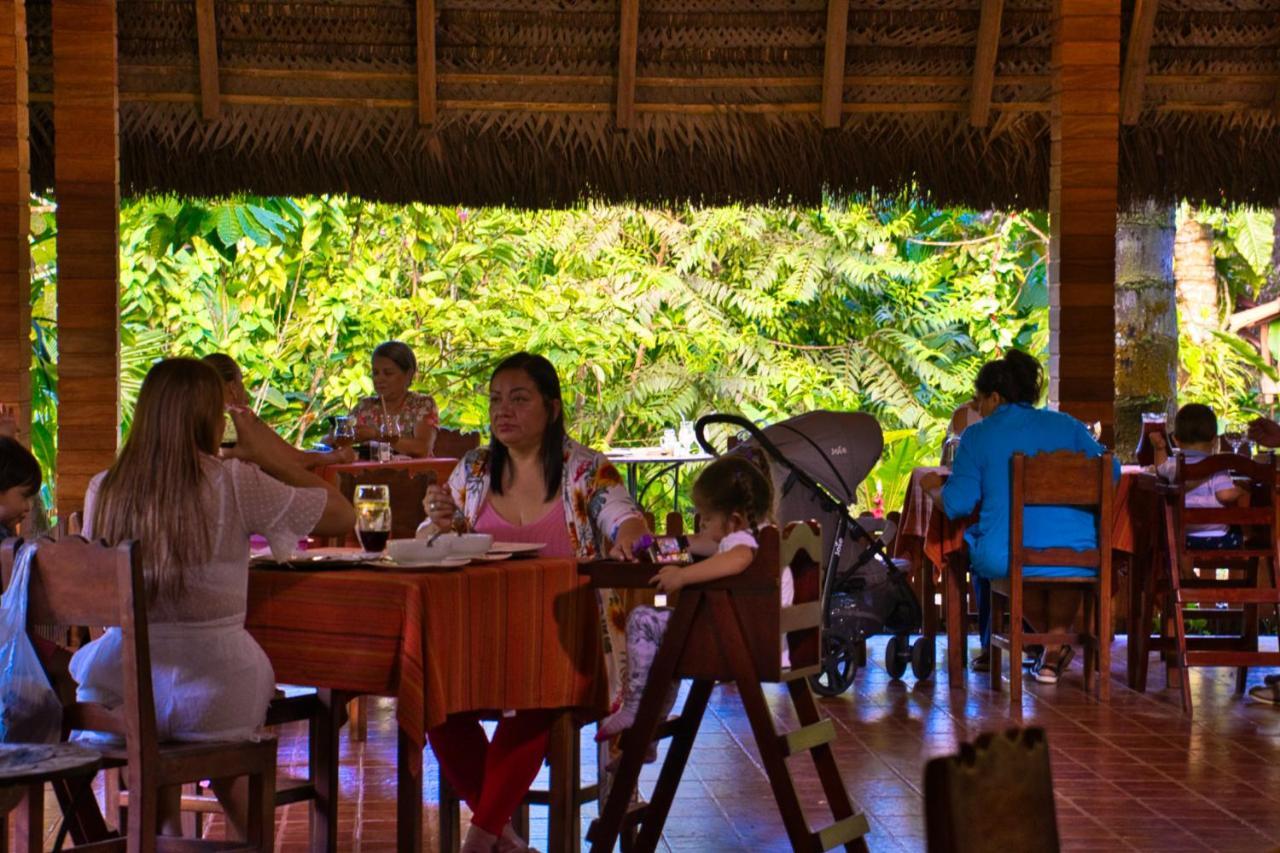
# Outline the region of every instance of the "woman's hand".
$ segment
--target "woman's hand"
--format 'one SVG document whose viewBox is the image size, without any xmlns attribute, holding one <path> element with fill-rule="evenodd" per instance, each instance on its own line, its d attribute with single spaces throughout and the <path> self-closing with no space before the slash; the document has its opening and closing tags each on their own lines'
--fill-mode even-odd
<svg viewBox="0 0 1280 853">
<path fill-rule="evenodd" d="M 930 471 L 921 476 L 918 482 L 919 487 L 926 492 L 930 492 L 942 488 L 945 482 L 941 474 L 935 471 Z"/>
<path fill-rule="evenodd" d="M 428 518 L 438 531 L 445 531 L 452 530 L 458 509 L 447 489 L 438 485 L 432 485 L 428 487 L 424 503 L 424 508 Z"/>
<path fill-rule="evenodd" d="M 376 427 L 365 424 L 357 424 L 354 429 L 354 437 L 356 443 L 363 443 L 371 441 L 376 441 L 380 439 L 380 432 Z"/>
<path fill-rule="evenodd" d="M 1156 431 L 1149 434 L 1149 438 L 1154 450 L 1162 452 L 1167 451 L 1168 447 L 1164 432 Z"/>
<path fill-rule="evenodd" d="M 673 594 L 679 591 L 684 584 L 683 567 L 676 565 L 666 565 L 659 572 L 650 579 L 650 583 L 655 584 L 659 591 L 668 594 Z"/>
<path fill-rule="evenodd" d="M 634 547 L 639 539 L 650 533 L 647 525 L 642 517 L 632 517 L 623 522 L 619 527 L 608 555 L 612 559 L 624 561 L 635 561 Z"/>
<path fill-rule="evenodd" d="M 1280 447 L 1280 425 L 1275 421 L 1265 418 L 1259 418 L 1250 423 L 1248 430 L 1249 439 L 1260 445 L 1267 447 Z"/>
</svg>

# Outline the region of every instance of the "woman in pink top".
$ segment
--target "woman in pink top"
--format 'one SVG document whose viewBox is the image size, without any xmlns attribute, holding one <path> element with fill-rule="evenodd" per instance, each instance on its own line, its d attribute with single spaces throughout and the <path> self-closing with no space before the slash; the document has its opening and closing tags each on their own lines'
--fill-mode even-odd
<svg viewBox="0 0 1280 853">
<path fill-rule="evenodd" d="M 468 528 L 508 541 L 546 543 L 542 556 L 580 559 L 629 558 L 634 542 L 648 532 L 642 513 L 630 497 L 616 469 L 603 456 L 566 437 L 560 385 L 554 366 L 542 357 L 521 352 L 501 362 L 490 381 L 490 445 L 469 452 L 455 468 L 446 487 L 431 486 L 426 501 L 428 518 L 419 535 L 447 529 L 463 518 Z M 462 853 L 485 853 L 528 849 L 510 825 L 510 818 L 532 784 L 545 755 L 551 719 L 547 712 L 523 711 L 502 719 L 490 743 L 475 715 L 456 715 L 427 734 L 446 776 L 473 810 L 473 820 Z M 607 625 L 626 624 L 619 595 L 607 595 L 601 603 Z M 610 685 L 621 684 L 616 665 L 610 671 Z M 610 645 L 617 651 L 626 647 L 621 635 Z"/>
</svg>

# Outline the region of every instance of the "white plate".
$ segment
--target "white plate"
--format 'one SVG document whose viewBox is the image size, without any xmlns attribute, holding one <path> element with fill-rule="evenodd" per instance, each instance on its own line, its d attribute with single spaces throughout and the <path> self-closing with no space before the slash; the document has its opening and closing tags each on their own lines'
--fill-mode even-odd
<svg viewBox="0 0 1280 853">
<path fill-rule="evenodd" d="M 485 562 L 492 562 L 506 560 L 514 557 L 513 553 L 508 551 L 498 552 L 491 551 L 476 558 L 477 560 Z"/>
<path fill-rule="evenodd" d="M 513 554 L 522 554 L 535 553 L 546 547 L 546 543 L 524 543 L 502 542 L 494 542 L 489 549 L 490 554 L 504 553 Z"/>
<path fill-rule="evenodd" d="M 402 563 L 394 561 L 388 557 L 378 561 L 378 565 L 390 571 L 409 571 L 435 569 L 456 569 L 467 565 L 471 562 L 471 558 L 447 558 L 442 560 L 426 561 L 418 561 Z"/>
</svg>

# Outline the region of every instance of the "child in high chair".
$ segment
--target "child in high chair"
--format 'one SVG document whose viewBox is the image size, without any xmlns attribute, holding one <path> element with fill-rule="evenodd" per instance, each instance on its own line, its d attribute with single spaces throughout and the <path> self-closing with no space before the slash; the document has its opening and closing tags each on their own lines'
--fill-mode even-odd
<svg viewBox="0 0 1280 853">
<path fill-rule="evenodd" d="M 1202 404 L 1189 404 L 1179 408 L 1174 421 L 1174 436 L 1188 464 L 1196 463 L 1214 454 L 1218 437 L 1216 416 L 1210 407 Z M 1210 478 L 1198 482 L 1186 493 L 1185 504 L 1189 508 L 1219 508 L 1237 503 L 1243 493 L 1226 471 L 1213 474 Z M 1187 533 L 1187 547 L 1202 550 L 1207 549 L 1217 550 L 1240 548 L 1240 531 L 1221 524 L 1189 525 Z M 1153 445 L 1157 474 L 1171 481 L 1176 476 L 1177 460 L 1170 457 L 1167 442 L 1163 433 L 1155 433 L 1150 436 Z"/>
<path fill-rule="evenodd" d="M 694 483 L 691 499 L 701 520 L 701 529 L 690 541 L 690 553 L 712 555 L 688 566 L 666 565 L 651 580 L 661 592 L 671 594 L 686 586 L 704 583 L 740 574 L 750 565 L 758 548 L 756 533 L 759 525 L 770 520 L 773 512 L 773 488 L 769 477 L 753 462 L 743 456 L 726 456 L 709 463 Z M 622 706 L 600 724 L 596 740 L 603 741 L 630 727 L 634 722 L 653 662 L 668 625 L 672 610 L 665 607 L 638 606 L 630 613 L 627 625 L 627 678 Z M 674 688 L 668 699 L 668 710 L 674 699 Z"/>
</svg>

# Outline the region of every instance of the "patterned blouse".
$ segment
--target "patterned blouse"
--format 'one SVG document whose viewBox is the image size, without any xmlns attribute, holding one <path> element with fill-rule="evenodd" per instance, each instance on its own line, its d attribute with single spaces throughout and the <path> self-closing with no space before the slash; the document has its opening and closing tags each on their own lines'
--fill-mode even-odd
<svg viewBox="0 0 1280 853">
<path fill-rule="evenodd" d="M 429 427 L 439 428 L 439 412 L 436 402 L 430 395 L 409 391 L 398 414 L 411 416 L 415 428 L 423 419 L 427 420 Z M 381 400 L 376 396 L 362 398 L 351 413 L 351 418 L 357 425 L 373 427 L 377 425 L 377 419 L 383 412 Z"/>
</svg>

